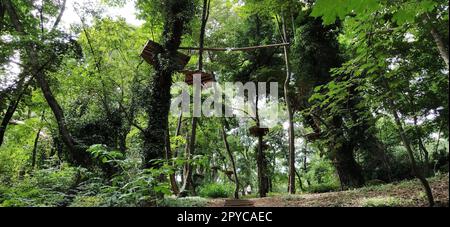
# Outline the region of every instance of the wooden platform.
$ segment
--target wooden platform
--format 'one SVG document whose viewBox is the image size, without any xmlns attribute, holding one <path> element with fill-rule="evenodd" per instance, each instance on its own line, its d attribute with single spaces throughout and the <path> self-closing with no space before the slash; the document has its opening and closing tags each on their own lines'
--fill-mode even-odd
<svg viewBox="0 0 450 227">
<path fill-rule="evenodd" d="M 158 59 L 158 55 L 164 52 L 164 48 L 159 44 L 151 40 L 149 40 L 142 51 L 141 56 L 146 62 L 154 66 L 155 68 L 159 64 Z M 182 53 L 178 52 L 174 64 L 176 71 L 178 71 L 183 70 L 190 60 L 190 56 L 186 55 Z"/>
<path fill-rule="evenodd" d="M 249 200 L 226 200 L 225 203 L 224 207 L 254 207 L 254 202 L 253 202 Z"/>
</svg>

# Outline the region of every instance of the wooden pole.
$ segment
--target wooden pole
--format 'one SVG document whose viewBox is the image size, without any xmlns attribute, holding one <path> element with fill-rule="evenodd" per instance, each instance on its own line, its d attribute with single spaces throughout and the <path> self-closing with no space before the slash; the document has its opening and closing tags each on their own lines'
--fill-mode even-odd
<svg viewBox="0 0 450 227">
<path fill-rule="evenodd" d="M 203 69 L 203 62 L 204 42 L 206 31 L 206 26 L 208 21 L 210 10 L 210 0 L 204 0 L 203 5 L 202 21 L 200 35 L 199 59 L 198 64 L 198 70 L 201 72 Z M 186 197 L 186 190 L 191 187 L 195 195 L 195 186 L 192 181 L 192 167 L 190 163 L 186 163 L 185 168 L 186 172 L 184 181 L 179 197 Z M 192 123 L 191 136 L 189 140 L 189 146 L 186 147 L 186 155 L 189 160 L 195 151 L 196 136 L 198 121 L 197 117 L 192 117 Z M 194 94 L 196 91 L 194 87 Z"/>
<path fill-rule="evenodd" d="M 284 85 L 284 92 L 288 116 L 289 127 L 288 131 L 289 151 L 289 177 L 288 190 L 289 194 L 296 194 L 295 179 L 296 175 L 295 164 L 295 142 L 294 119 L 294 114 L 291 103 L 290 104 L 289 88 L 291 77 L 290 63 L 288 46 L 283 46 L 284 54 L 284 58 L 286 66 L 286 79 Z M 283 15 L 281 18 L 281 31 L 280 31 L 283 42 L 288 43 L 288 38 L 285 19 Z"/>
<path fill-rule="evenodd" d="M 226 52 L 245 51 L 249 51 L 266 48 L 284 47 L 290 45 L 290 43 L 281 43 L 279 44 L 274 44 L 255 46 L 248 47 L 234 48 L 212 48 L 188 47 L 182 47 L 178 48 L 181 50 L 200 51 L 214 51 L 221 52 L 219 51 Z"/>
<path fill-rule="evenodd" d="M 222 124 L 222 128 L 221 126 L 223 139 L 225 146 L 225 147 L 230 159 L 234 173 L 234 178 L 235 188 L 234 197 L 235 199 L 239 199 L 239 179 L 237 174 L 237 170 L 235 160 L 228 141 L 226 130 L 226 124 L 227 126 L 226 118 L 224 118 Z"/>
</svg>

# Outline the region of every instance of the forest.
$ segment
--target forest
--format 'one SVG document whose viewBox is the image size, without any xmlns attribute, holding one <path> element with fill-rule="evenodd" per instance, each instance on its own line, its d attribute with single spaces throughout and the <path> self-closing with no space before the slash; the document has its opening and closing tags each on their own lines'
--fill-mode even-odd
<svg viewBox="0 0 450 227">
<path fill-rule="evenodd" d="M 442 0 L 69 0 L 0 0 L 0 207 L 449 207 L 449 4 Z"/>
</svg>

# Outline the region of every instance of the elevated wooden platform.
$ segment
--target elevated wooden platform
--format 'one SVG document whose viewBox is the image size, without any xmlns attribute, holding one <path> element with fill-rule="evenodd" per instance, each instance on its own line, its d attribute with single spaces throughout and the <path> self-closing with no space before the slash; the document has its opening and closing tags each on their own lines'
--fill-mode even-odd
<svg viewBox="0 0 450 227">
<path fill-rule="evenodd" d="M 146 62 L 154 66 L 155 67 L 157 67 L 158 61 L 158 55 L 164 52 L 164 51 L 163 47 L 159 44 L 151 40 L 149 40 L 142 51 L 141 56 Z M 188 56 L 182 53 L 178 52 L 177 54 L 176 61 L 174 62 L 177 71 L 183 70 L 190 60 L 190 56 Z"/>
</svg>

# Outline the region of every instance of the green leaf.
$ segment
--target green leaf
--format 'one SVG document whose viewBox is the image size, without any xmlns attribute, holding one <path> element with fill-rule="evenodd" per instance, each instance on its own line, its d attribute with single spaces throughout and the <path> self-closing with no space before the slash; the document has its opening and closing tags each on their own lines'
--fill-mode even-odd
<svg viewBox="0 0 450 227">
<path fill-rule="evenodd" d="M 344 19 L 347 15 L 351 13 L 360 14 L 370 14 L 378 10 L 380 7 L 378 0 L 317 0 L 314 6 L 312 11 L 311 16 L 316 17 L 322 17 L 323 23 L 327 25 L 334 23 L 338 19 Z"/>
</svg>

